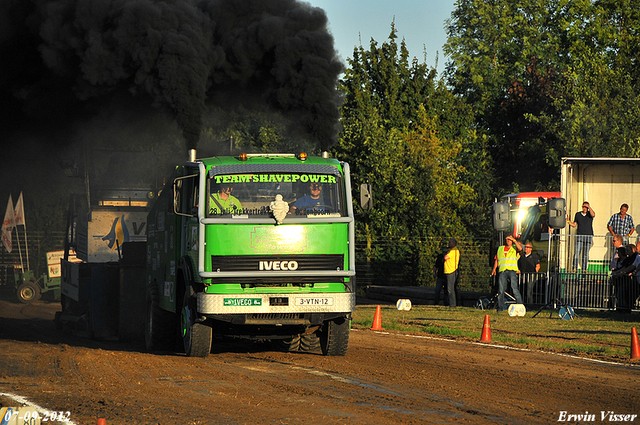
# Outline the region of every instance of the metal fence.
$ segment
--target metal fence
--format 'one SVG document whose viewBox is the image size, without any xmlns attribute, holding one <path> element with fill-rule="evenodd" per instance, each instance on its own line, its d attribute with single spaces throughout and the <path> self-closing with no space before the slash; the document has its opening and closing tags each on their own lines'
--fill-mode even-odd
<svg viewBox="0 0 640 425">
<path fill-rule="evenodd" d="M 539 307 L 546 306 L 553 308 L 563 305 L 569 305 L 578 309 L 601 309 L 605 310 L 626 309 L 636 310 L 640 309 L 640 287 L 635 276 L 626 276 L 620 277 L 610 276 L 608 272 L 596 272 L 576 273 L 561 271 L 551 271 L 535 273 L 518 273 L 518 287 L 524 303 L 531 307 Z M 492 296 L 497 296 L 498 288 L 497 276 L 492 279 Z M 507 287 L 507 302 L 514 302 L 514 296 Z"/>
<path fill-rule="evenodd" d="M 576 262 L 576 249 L 579 238 L 575 235 L 552 234 L 550 240 L 534 242 L 535 251 L 541 257 L 543 268 L 539 273 L 520 273 L 518 285 L 524 302 L 530 306 L 537 306 L 566 304 L 579 309 L 620 309 L 640 311 L 640 276 L 633 275 L 619 276 L 613 275 L 609 269 L 610 262 L 615 252 L 611 237 L 607 235 L 595 235 L 588 249 L 587 266 L 583 271 L 581 258 Z M 436 253 L 442 245 L 443 240 L 434 238 L 414 241 L 365 240 L 357 239 L 356 246 L 357 283 L 359 287 L 370 285 L 401 286 L 435 286 L 435 277 L 432 271 Z M 482 239 L 473 241 L 459 240 L 458 245 L 461 253 L 460 274 L 460 288 L 467 290 L 497 293 L 497 279 L 491 278 L 490 239 Z M 46 254 L 48 250 L 61 249 L 64 232 L 28 232 L 28 245 L 21 234 L 22 260 L 26 258 L 25 247 L 28 246 L 31 268 L 38 273 L 46 272 Z M 1 247 L 0 255 L 0 278 L 0 289 L 7 273 L 12 273 L 14 264 L 20 261 L 20 253 L 15 249 L 10 255 Z M 376 257 L 372 252 L 385 254 Z"/>
<path fill-rule="evenodd" d="M 589 245 L 580 247 L 588 252 L 584 262 L 576 252 L 577 244 L 585 242 L 577 235 L 552 234 L 546 250 L 540 249 L 536 251 L 548 268 L 537 273 L 519 273 L 518 287 L 524 301 L 527 305 L 556 307 L 566 305 L 579 309 L 622 310 L 640 311 L 640 273 L 631 272 L 621 273 L 610 270 L 611 260 L 615 253 L 611 237 L 606 235 L 594 235 Z M 497 294 L 497 277 L 492 282 L 492 293 Z M 634 252 L 627 261 L 627 264 L 633 263 Z"/>
<path fill-rule="evenodd" d="M 360 288 L 371 285 L 390 286 L 435 286 L 436 277 L 433 270 L 437 253 L 442 252 L 442 244 L 448 241 L 448 237 L 444 239 L 435 237 L 409 240 L 366 240 L 362 238 L 356 238 L 356 259 L 357 283 Z M 459 285 L 461 289 L 484 292 L 488 291 L 491 286 L 491 278 L 490 274 L 493 263 L 490 259 L 491 240 L 487 238 L 473 241 L 458 239 L 458 245 L 461 255 L 459 267 Z"/>
<path fill-rule="evenodd" d="M 552 234 L 544 240 L 544 233 L 542 240 L 533 241 L 534 250 L 541 260 L 542 267 L 539 273 L 518 273 L 518 287 L 524 302 L 531 308 L 547 306 L 554 308 L 560 305 L 568 305 L 578 309 L 629 310 L 640 311 L 640 276 L 633 275 L 618 276 L 610 271 L 610 262 L 615 252 L 610 234 L 592 236 L 588 244 L 576 235 Z M 389 286 L 435 286 L 435 277 L 431 271 L 435 258 L 421 257 L 423 246 L 441 246 L 441 240 L 403 241 L 369 241 L 367 245 L 359 239 L 356 245 L 358 286 L 376 285 Z M 491 293 L 492 300 L 498 293 L 497 277 L 490 277 L 492 262 L 490 252 L 491 242 L 487 240 L 459 241 L 461 256 L 460 270 L 461 274 L 461 289 Z M 365 254 L 373 248 L 393 255 L 387 255 L 385 260 L 367 259 Z M 581 243 L 579 256 L 576 250 Z M 581 257 L 586 252 L 584 262 Z"/>
<path fill-rule="evenodd" d="M 619 310 L 640 310 L 640 272 L 637 276 L 634 270 L 623 273 L 611 269 L 611 261 L 616 252 L 611 235 L 596 235 L 585 242 L 583 237 L 576 235 L 569 235 L 557 234 L 552 237 L 550 246 L 557 245 L 557 249 L 552 247 L 551 252 L 558 256 L 551 261 L 557 265 L 551 269 L 550 274 L 557 283 L 556 288 L 556 297 L 561 303 L 569 305 L 575 308 Z M 630 256 L 625 260 L 623 264 L 632 264 L 636 256 L 636 252 L 630 252 Z M 587 254 L 583 260 L 578 253 L 586 249 Z M 625 244 L 637 242 L 624 239 Z"/>
</svg>

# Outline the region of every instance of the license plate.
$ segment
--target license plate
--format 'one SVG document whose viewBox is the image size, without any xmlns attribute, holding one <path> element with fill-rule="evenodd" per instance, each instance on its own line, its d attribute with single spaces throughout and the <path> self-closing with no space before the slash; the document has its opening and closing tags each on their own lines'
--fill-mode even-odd
<svg viewBox="0 0 640 425">
<path fill-rule="evenodd" d="M 224 298 L 223 305 L 228 307 L 251 306 L 262 306 L 262 298 Z"/>
<path fill-rule="evenodd" d="M 296 298 L 296 305 L 301 306 L 329 306 L 333 305 L 333 298 L 327 297 L 317 297 L 312 298 Z"/>
</svg>

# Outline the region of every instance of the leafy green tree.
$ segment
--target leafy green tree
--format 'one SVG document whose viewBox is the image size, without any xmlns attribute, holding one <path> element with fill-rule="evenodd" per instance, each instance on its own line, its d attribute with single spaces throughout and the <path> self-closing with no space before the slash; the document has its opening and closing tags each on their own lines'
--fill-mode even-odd
<svg viewBox="0 0 640 425">
<path fill-rule="evenodd" d="M 563 12 L 566 37 L 567 63 L 564 76 L 562 97 L 556 99 L 564 114 L 555 118 L 556 130 L 565 143 L 570 154 L 576 156 L 609 156 L 616 157 L 627 156 L 636 157 L 640 155 L 640 72 L 637 65 L 640 58 L 640 2 L 627 0 L 619 1 L 604 0 L 595 2 L 580 2 L 570 3 Z M 580 20 L 589 24 L 576 25 Z"/>
<path fill-rule="evenodd" d="M 487 147 L 496 171 L 495 189 L 509 190 L 515 186 L 530 190 L 546 188 L 555 178 L 560 165 L 556 137 L 548 132 L 545 127 L 530 118 L 545 115 L 553 115 L 554 99 L 552 91 L 557 73 L 554 63 L 548 58 L 554 58 L 557 50 L 556 24 L 552 16 L 558 2 L 550 1 L 528 0 L 516 3 L 503 0 L 488 1 L 464 0 L 458 2 L 447 27 L 449 39 L 443 50 L 451 59 L 447 65 L 446 73 L 454 92 L 466 100 L 474 108 L 479 133 L 487 135 Z"/>
<path fill-rule="evenodd" d="M 638 68 L 640 17 L 638 1 L 530 0 L 515 2 L 504 0 L 459 0 L 447 26 L 448 40 L 443 51 L 450 57 L 446 70 L 447 79 L 455 94 L 465 100 L 474 109 L 478 133 L 487 138 L 487 150 L 496 171 L 495 192 L 518 188 L 525 190 L 557 188 L 559 181 L 559 164 L 562 156 L 637 156 L 639 139 L 638 112 Z"/>
<path fill-rule="evenodd" d="M 405 276 L 416 282 L 424 284 L 429 279 L 433 257 L 442 239 L 454 235 L 467 239 L 471 234 L 466 222 L 476 202 L 476 193 L 471 184 L 473 180 L 459 160 L 465 153 L 470 160 L 475 133 L 469 130 L 472 119 L 469 109 L 461 102 L 454 98 L 445 86 L 436 80 L 436 71 L 415 59 L 410 62 L 405 43 L 396 44 L 396 31 L 393 23 L 389 39 L 380 46 L 372 39 L 369 50 L 356 48 L 341 85 L 344 96 L 342 111 L 342 132 L 334 152 L 336 156 L 349 162 L 353 173 L 365 177 L 373 183 L 375 204 L 374 210 L 360 221 L 358 230 L 363 237 L 380 242 L 368 252 L 369 257 L 381 260 L 402 259 Z"/>
</svg>

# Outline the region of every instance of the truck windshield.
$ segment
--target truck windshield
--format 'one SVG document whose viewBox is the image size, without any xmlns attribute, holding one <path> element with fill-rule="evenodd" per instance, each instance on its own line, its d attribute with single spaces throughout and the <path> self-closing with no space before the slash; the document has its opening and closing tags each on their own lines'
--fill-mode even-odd
<svg viewBox="0 0 640 425">
<path fill-rule="evenodd" d="M 547 216 L 538 205 L 536 205 L 529 208 L 525 217 L 522 223 L 522 233 L 520 236 L 522 241 L 528 241 L 532 240 L 540 242 L 542 234 L 549 234 L 549 229 Z M 548 241 L 548 238 L 544 239 Z"/>
<path fill-rule="evenodd" d="M 209 179 L 207 212 L 209 217 L 221 217 L 233 215 L 262 216 L 267 217 L 271 215 L 271 203 L 278 200 L 277 195 L 281 195 L 283 201 L 288 203 L 288 215 L 294 217 L 339 217 L 345 215 L 342 191 L 342 182 L 339 175 L 314 173 L 269 172 L 269 173 L 223 174 L 212 175 Z"/>
</svg>

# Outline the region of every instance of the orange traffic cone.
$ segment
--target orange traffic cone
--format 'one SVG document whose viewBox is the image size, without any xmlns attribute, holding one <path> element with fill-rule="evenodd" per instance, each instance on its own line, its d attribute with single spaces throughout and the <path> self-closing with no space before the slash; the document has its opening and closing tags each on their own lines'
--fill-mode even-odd
<svg viewBox="0 0 640 425">
<path fill-rule="evenodd" d="M 485 315 L 480 342 L 491 342 L 491 335 L 490 326 L 489 315 Z"/>
<path fill-rule="evenodd" d="M 381 307 L 382 306 L 378 305 L 375 313 L 372 326 L 370 329 L 373 330 L 383 330 L 385 329 L 381 327 Z"/>
<path fill-rule="evenodd" d="M 97 420 L 97 425 L 106 425 L 106 419 L 101 418 Z"/>
<path fill-rule="evenodd" d="M 631 359 L 636 359 L 640 358 L 640 344 L 637 332 L 635 327 L 632 328 L 631 349 Z"/>
</svg>

